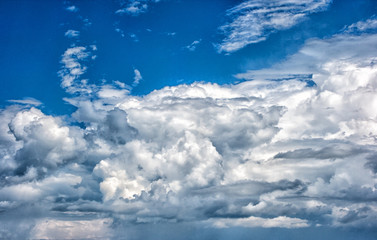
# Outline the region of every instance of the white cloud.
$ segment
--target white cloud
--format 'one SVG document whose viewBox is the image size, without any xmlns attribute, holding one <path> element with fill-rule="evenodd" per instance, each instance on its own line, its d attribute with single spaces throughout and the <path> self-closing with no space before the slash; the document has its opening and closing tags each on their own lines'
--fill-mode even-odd
<svg viewBox="0 0 377 240">
<path fill-rule="evenodd" d="M 135 86 L 137 86 L 143 78 L 142 77 L 140 71 L 138 69 L 134 69 L 134 80 L 132 85 Z"/>
<path fill-rule="evenodd" d="M 354 32 L 364 32 L 377 29 L 377 18 L 375 17 L 368 19 L 365 21 L 360 21 L 349 26 L 345 27 L 345 32 L 351 33 Z"/>
<path fill-rule="evenodd" d="M 129 2 L 125 8 L 121 8 L 114 13 L 122 15 L 123 14 L 128 14 L 133 16 L 137 16 L 147 11 L 148 7 L 147 1 L 129 1 Z"/>
<path fill-rule="evenodd" d="M 67 11 L 72 12 L 77 12 L 79 10 L 76 6 L 72 5 L 73 6 L 68 6 L 66 9 Z"/>
<path fill-rule="evenodd" d="M 185 49 L 189 50 L 190 51 L 195 51 L 198 44 L 200 44 L 201 40 L 200 38 L 199 40 L 197 40 L 193 41 L 190 45 L 186 46 L 185 45 Z"/>
<path fill-rule="evenodd" d="M 218 228 L 241 227 L 259 227 L 270 228 L 274 227 L 287 228 L 299 228 L 308 227 L 308 221 L 303 219 L 295 218 L 291 218 L 283 216 L 281 216 L 274 218 L 269 218 L 253 217 L 233 219 L 217 219 L 212 221 L 213 226 Z"/>
<path fill-rule="evenodd" d="M 224 52 L 228 53 L 236 51 L 250 44 L 260 42 L 266 40 L 269 35 L 273 32 L 290 28 L 304 20 L 309 14 L 325 10 L 331 2 L 331 0 L 306 0 L 302 1 L 292 0 L 274 0 L 270 1 L 250 0 L 242 3 L 228 10 L 227 15 L 232 19 L 231 22 L 220 27 L 220 30 L 224 32 L 225 38 L 222 43 L 218 44 L 217 48 L 219 52 Z"/>
<path fill-rule="evenodd" d="M 377 48 L 377 35 L 369 33 L 360 36 L 344 33 L 325 40 L 311 39 L 295 54 L 270 68 L 239 74 L 246 81 L 233 85 L 198 83 L 166 87 L 143 96 L 132 96 L 123 84 L 92 86 L 82 94 L 65 100 L 78 109 L 68 118 L 49 116 L 34 108 L 16 105 L 0 111 L 0 176 L 3 182 L 0 188 L 0 209 L 6 212 L 18 209 L 40 211 L 40 219 L 54 219 L 49 223 L 38 222 L 32 236 L 47 238 L 54 232 L 63 234 L 62 229 L 66 227 L 84 238 L 85 234 L 73 226 L 96 218 L 102 221 L 84 223 L 100 229 L 108 229 L 103 219 L 111 218 L 115 227 L 124 224 L 143 224 L 159 222 L 174 222 L 206 223 L 213 227 L 266 227 L 299 228 L 317 225 L 368 228 L 376 227 L 377 211 L 376 199 L 377 169 L 376 151 L 377 127 L 377 66 L 374 59 Z M 66 88 L 86 88 L 78 81 L 86 70 L 81 63 L 92 56 L 88 47 L 68 48 L 62 58 L 64 75 L 72 76 L 74 80 L 66 83 Z M 73 220 L 58 220 L 68 216 Z"/>
<path fill-rule="evenodd" d="M 123 39 L 124 36 L 125 37 L 124 31 L 123 30 L 119 28 L 115 28 L 115 31 L 119 33 Z"/>
<path fill-rule="evenodd" d="M 132 33 L 129 33 L 130 38 L 135 42 L 138 42 L 139 40 L 136 34 Z"/>
<path fill-rule="evenodd" d="M 96 47 L 97 46 L 93 45 L 89 47 L 78 46 L 69 48 L 63 53 L 61 61 L 62 69 L 58 73 L 62 80 L 61 85 L 66 91 L 71 93 L 78 92 L 91 92 L 90 88 L 85 80 L 80 80 L 81 76 L 87 71 L 87 67 L 83 63 L 90 59 L 95 59 L 96 56 L 92 54 L 91 50 L 96 52 Z"/>
<path fill-rule="evenodd" d="M 42 219 L 38 221 L 32 230 L 30 236 L 31 239 L 111 239 L 112 236 L 110 226 L 113 220 L 109 219 L 83 220 L 68 220 L 50 219 Z"/>
<path fill-rule="evenodd" d="M 22 104 L 28 105 L 39 106 L 43 103 L 38 100 L 33 98 L 23 98 L 25 99 L 12 100 L 8 100 L 8 102 Z"/>
<path fill-rule="evenodd" d="M 73 30 L 67 30 L 64 35 L 69 38 L 75 38 L 79 37 L 80 33 L 79 31 Z"/>
</svg>

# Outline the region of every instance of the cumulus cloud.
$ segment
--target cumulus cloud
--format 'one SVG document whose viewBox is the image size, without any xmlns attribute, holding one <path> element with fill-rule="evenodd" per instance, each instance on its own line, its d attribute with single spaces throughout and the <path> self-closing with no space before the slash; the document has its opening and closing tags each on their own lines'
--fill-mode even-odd
<svg viewBox="0 0 377 240">
<path fill-rule="evenodd" d="M 292 0 L 275 0 L 271 1 L 249 0 L 242 3 L 228 10 L 227 15 L 231 20 L 230 22 L 220 27 L 220 29 L 225 35 L 223 42 L 217 45 L 218 52 L 230 53 L 238 50 L 248 45 L 266 40 L 271 33 L 290 28 L 302 21 L 309 15 L 316 12 L 323 11 L 330 5 L 331 0 L 306 0 L 302 1 Z"/>
<path fill-rule="evenodd" d="M 67 89 L 91 89 L 65 100 L 78 109 L 69 117 L 49 116 L 34 107 L 17 105 L 0 110 L 0 135 L 0 211 L 10 213 L 22 210 L 36 212 L 35 217 L 23 227 L 29 238 L 49 238 L 54 234 L 63 238 L 90 238 L 92 232 L 111 239 L 113 230 L 128 224 L 187 222 L 218 228 L 242 227 L 287 228 L 300 228 L 316 226 L 375 228 L 377 221 L 376 163 L 377 115 L 377 67 L 374 54 L 377 50 L 377 35 L 369 33 L 361 36 L 343 33 L 324 40 L 316 39 L 310 40 L 295 54 L 283 62 L 269 68 L 236 75 L 246 80 L 236 85 L 221 85 L 209 83 L 197 83 L 167 87 L 142 96 L 132 96 L 122 83 L 93 86 L 83 85 L 79 80 L 86 70 L 83 63 L 93 55 L 88 47 L 69 47 L 62 57 L 62 86 Z M 5 231 L 2 236 L 13 236 Z"/>
</svg>

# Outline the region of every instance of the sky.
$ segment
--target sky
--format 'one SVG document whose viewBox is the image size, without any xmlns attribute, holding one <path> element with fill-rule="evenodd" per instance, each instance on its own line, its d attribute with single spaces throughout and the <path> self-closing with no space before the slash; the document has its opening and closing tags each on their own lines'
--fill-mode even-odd
<svg viewBox="0 0 377 240">
<path fill-rule="evenodd" d="M 2 0 L 0 7 L 0 239 L 315 239 L 375 239 L 377 232 L 377 3 L 373 0 L 216 0 L 123 0 L 39 1 Z"/>
</svg>

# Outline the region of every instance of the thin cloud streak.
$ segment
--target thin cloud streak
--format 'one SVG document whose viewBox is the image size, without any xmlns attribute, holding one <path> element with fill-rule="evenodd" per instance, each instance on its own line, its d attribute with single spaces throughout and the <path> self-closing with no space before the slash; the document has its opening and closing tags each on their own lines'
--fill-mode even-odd
<svg viewBox="0 0 377 240">
<path fill-rule="evenodd" d="M 277 31 L 288 29 L 301 22 L 310 14 L 326 10 L 332 1 L 330 0 L 307 0 L 303 1 L 289 0 L 276 0 L 270 1 L 250 0 L 242 3 L 227 11 L 227 15 L 231 18 L 230 22 L 220 27 L 220 29 L 225 36 L 224 41 L 216 46 L 219 53 L 229 53 L 234 52 L 250 44 L 261 42 L 266 40 L 269 35 Z"/>
</svg>

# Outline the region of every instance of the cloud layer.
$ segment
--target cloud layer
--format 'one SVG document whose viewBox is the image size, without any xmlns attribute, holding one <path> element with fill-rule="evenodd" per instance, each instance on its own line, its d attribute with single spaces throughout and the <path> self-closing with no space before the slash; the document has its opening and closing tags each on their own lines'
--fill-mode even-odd
<svg viewBox="0 0 377 240">
<path fill-rule="evenodd" d="M 19 232 L 13 233 L 12 227 L 1 229 L 0 238 L 91 238 L 95 235 L 104 238 L 110 238 L 125 224 L 192 222 L 213 228 L 246 227 L 260 227 L 301 228 L 316 226 L 375 228 L 377 221 L 377 151 L 376 147 L 377 131 L 377 67 L 374 54 L 377 49 L 377 35 L 372 33 L 360 36 L 341 33 L 330 39 L 310 41 L 296 54 L 284 62 L 270 68 L 237 75 L 247 81 L 234 85 L 221 85 L 206 83 L 196 83 L 162 88 L 142 97 L 132 96 L 124 87 L 107 84 L 99 86 L 89 85 L 81 79 L 86 70 L 84 62 L 93 56 L 94 47 L 71 47 L 62 55 L 62 85 L 67 92 L 81 94 L 66 100 L 78 109 L 70 116 L 60 117 L 47 115 L 35 107 L 12 105 L 0 111 L 0 211 L 23 217 Z M 7 224 L 15 220 L 0 220 Z"/>
<path fill-rule="evenodd" d="M 227 14 L 231 19 L 230 23 L 224 25 L 219 28 L 224 33 L 225 37 L 222 43 L 217 46 L 218 52 L 223 52 L 228 53 L 236 51 L 248 45 L 266 40 L 269 35 L 274 32 L 291 28 L 292 27 L 305 19 L 309 15 L 313 13 L 326 10 L 326 9 L 332 1 L 330 0 L 276 0 L 268 1 L 258 0 L 248 0 L 228 10 Z"/>
</svg>

